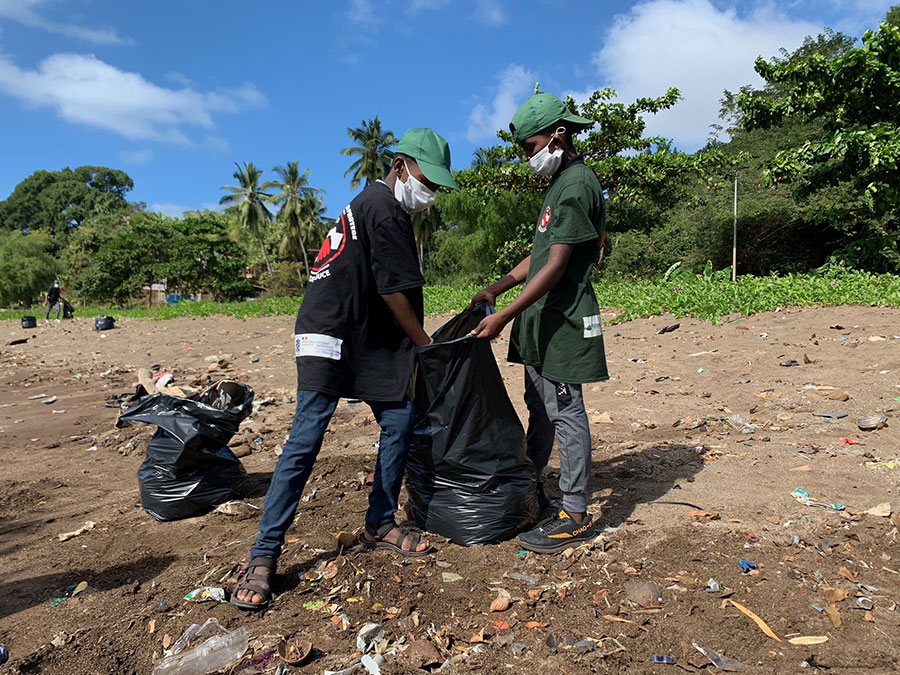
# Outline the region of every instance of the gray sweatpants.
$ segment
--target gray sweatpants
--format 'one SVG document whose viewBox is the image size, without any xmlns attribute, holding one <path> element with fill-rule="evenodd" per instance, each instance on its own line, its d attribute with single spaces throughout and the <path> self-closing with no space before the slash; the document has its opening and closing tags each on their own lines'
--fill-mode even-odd
<svg viewBox="0 0 900 675">
<path fill-rule="evenodd" d="M 529 411 L 529 420 L 526 438 L 528 455 L 537 467 L 537 481 L 541 483 L 543 470 L 547 465 L 553 448 L 554 438 L 557 438 L 560 457 L 560 488 L 563 494 L 562 507 L 572 513 L 586 512 L 589 480 L 591 471 L 591 435 L 580 384 L 557 383 L 544 378 L 531 366 L 525 366 L 525 392 L 524 399 Z"/>
</svg>

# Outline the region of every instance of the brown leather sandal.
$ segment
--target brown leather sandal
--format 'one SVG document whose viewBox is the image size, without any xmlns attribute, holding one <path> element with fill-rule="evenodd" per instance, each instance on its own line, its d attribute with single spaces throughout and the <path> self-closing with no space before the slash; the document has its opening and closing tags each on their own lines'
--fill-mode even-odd
<svg viewBox="0 0 900 675">
<path fill-rule="evenodd" d="M 421 557 L 431 554 L 435 549 L 431 546 L 421 551 L 416 550 L 422 540 L 422 530 L 411 526 L 402 526 L 391 521 L 376 529 L 367 524 L 364 532 L 360 536 L 361 543 L 369 550 L 382 549 L 389 550 L 406 557 Z M 384 541 L 383 537 L 396 528 L 400 530 L 401 535 L 396 544 Z"/>
</svg>

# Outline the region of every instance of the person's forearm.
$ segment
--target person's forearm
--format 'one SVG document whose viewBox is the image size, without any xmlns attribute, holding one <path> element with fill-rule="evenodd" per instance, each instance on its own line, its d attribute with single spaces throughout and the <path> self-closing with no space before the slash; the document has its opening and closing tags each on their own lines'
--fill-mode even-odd
<svg viewBox="0 0 900 675">
<path fill-rule="evenodd" d="M 409 300 L 403 292 L 398 292 L 389 294 L 380 294 L 392 312 L 398 323 L 417 346 L 426 345 L 430 343 L 430 339 L 417 317 Z"/>
<path fill-rule="evenodd" d="M 550 249 L 547 264 L 533 276 L 516 299 L 502 311 L 510 321 L 523 311 L 554 288 L 564 273 L 569 261 L 573 246 L 569 244 L 553 244 Z"/>
<path fill-rule="evenodd" d="M 488 292 L 495 297 L 497 297 L 512 288 L 521 284 L 525 281 L 529 269 L 531 255 L 523 260 L 505 276 L 487 288 Z"/>
</svg>

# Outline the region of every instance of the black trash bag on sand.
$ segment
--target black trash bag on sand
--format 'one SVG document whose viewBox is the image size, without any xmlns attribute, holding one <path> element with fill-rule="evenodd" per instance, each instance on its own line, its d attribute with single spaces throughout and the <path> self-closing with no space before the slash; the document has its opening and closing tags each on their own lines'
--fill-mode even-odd
<svg viewBox="0 0 900 675">
<path fill-rule="evenodd" d="M 422 529 L 445 536 L 457 544 L 468 545 L 496 543 L 510 538 L 536 520 L 538 511 L 534 464 L 526 456 L 524 429 L 507 393 L 489 341 L 472 338 L 469 334 L 493 308 L 480 305 L 453 318 L 433 335 L 434 344 L 418 349 L 418 363 L 412 386 L 416 415 L 412 445 L 408 461 L 406 482 L 412 518 Z"/>
<path fill-rule="evenodd" d="M 242 422 L 252 411 L 254 392 L 250 386 L 230 380 L 222 380 L 187 398 L 180 398 L 160 393 L 144 397 L 119 416 L 117 427 L 128 426 L 133 420 L 158 425 L 157 433 L 148 441 L 146 457 L 138 472 L 142 505 L 147 512 L 157 520 L 168 521 L 202 514 L 219 504 L 243 496 L 247 479 L 246 471 L 238 458 L 226 446 Z"/>
</svg>

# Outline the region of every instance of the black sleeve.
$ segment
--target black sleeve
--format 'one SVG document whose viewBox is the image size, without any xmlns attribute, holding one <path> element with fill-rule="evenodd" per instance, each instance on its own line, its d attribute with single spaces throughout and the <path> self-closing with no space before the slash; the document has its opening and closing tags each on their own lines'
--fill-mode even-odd
<svg viewBox="0 0 900 675">
<path fill-rule="evenodd" d="M 371 266 L 376 287 L 379 294 L 388 294 L 423 287 L 425 282 L 420 270 L 417 250 L 411 224 L 408 218 L 402 219 L 395 216 L 386 218 L 373 227 L 370 232 Z"/>
</svg>

